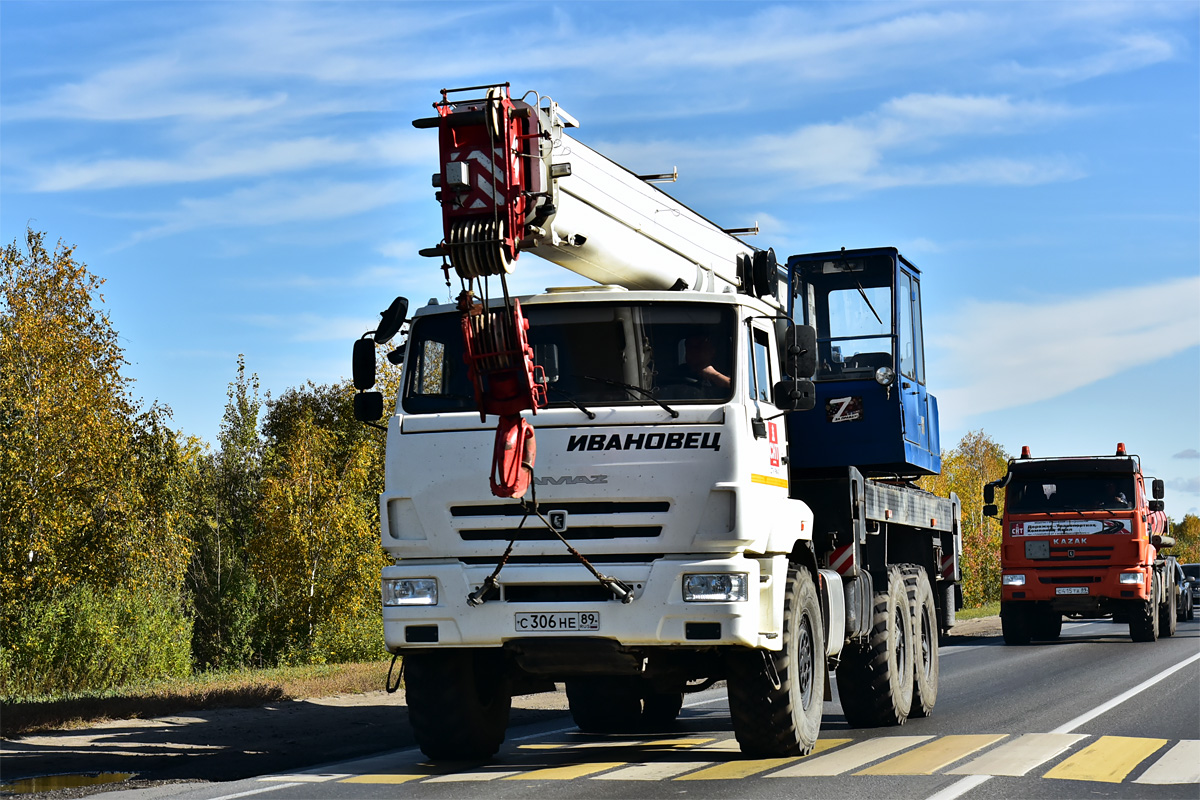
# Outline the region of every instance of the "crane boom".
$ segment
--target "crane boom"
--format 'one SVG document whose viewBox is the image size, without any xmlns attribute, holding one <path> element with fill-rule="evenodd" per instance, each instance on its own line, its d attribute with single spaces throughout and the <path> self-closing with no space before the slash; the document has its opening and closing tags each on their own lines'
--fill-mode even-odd
<svg viewBox="0 0 1200 800">
<path fill-rule="evenodd" d="M 438 117 L 413 121 L 417 128 L 439 128 L 441 171 L 434 177 L 443 211 L 444 239 L 437 247 L 421 251 L 426 255 L 446 256 L 459 275 L 467 279 L 510 272 L 521 251 L 528 251 L 594 281 L 635 289 L 684 289 L 721 292 L 745 291 L 756 252 L 761 263 L 764 255 L 635 174 L 563 133 L 577 123 L 553 102 L 537 107 L 508 97 L 507 85 L 488 87 L 484 98 L 451 101 L 449 94 L 469 89 L 444 90 Z"/>
</svg>

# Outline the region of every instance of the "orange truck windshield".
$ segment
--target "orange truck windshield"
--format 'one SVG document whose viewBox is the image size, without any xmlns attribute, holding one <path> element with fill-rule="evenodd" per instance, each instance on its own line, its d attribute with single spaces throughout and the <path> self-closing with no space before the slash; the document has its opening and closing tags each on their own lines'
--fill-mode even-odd
<svg viewBox="0 0 1200 800">
<path fill-rule="evenodd" d="M 1007 511 L 1011 514 L 1034 513 L 1071 512 L 1132 509 L 1136 500 L 1133 475 L 1110 474 L 1074 475 L 1065 474 L 1032 476 L 1025 478 L 1014 478 L 1007 487 L 1006 496 Z"/>
</svg>

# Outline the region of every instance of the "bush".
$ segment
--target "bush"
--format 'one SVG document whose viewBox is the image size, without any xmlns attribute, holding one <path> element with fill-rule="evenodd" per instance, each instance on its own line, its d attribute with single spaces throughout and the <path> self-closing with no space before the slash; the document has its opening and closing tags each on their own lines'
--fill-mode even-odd
<svg viewBox="0 0 1200 800">
<path fill-rule="evenodd" d="M 191 627 L 178 605 L 149 593 L 139 594 L 120 588 L 102 593 L 83 583 L 50 600 L 29 606 L 20 620 L 19 629 L 6 638 L 12 643 L 0 656 L 0 695 L 8 700 L 35 695 L 68 693 L 77 691 L 103 689 L 189 675 L 191 667 Z"/>
</svg>

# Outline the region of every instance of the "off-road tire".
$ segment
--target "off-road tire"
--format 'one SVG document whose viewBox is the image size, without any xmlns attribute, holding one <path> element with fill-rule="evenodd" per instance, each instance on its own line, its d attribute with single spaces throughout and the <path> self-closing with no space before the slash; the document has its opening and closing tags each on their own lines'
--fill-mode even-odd
<svg viewBox="0 0 1200 800">
<path fill-rule="evenodd" d="M 819 597 L 811 574 L 804 568 L 790 567 L 785 595 L 783 645 L 779 652 L 741 649 L 726 654 L 729 708 L 736 737 L 743 754 L 755 757 L 781 757 L 807 755 L 813 749 L 820 730 L 826 669 L 824 633 Z"/>
<path fill-rule="evenodd" d="M 410 721 L 418 744 L 425 755 L 434 760 L 477 760 L 491 758 L 504 741 L 511 705 L 511 689 L 503 675 L 503 663 L 498 655 L 485 651 L 458 650 L 406 656 L 404 660 L 406 695 Z"/>
<path fill-rule="evenodd" d="M 938 618 L 932 588 L 925 570 L 917 566 L 908 566 L 903 569 L 913 622 L 914 642 L 914 676 L 913 697 L 909 713 L 910 717 L 925 717 L 931 714 L 937 698 L 939 673 L 938 632 Z"/>
<path fill-rule="evenodd" d="M 1159 605 L 1156 601 L 1157 593 L 1157 578 L 1153 577 L 1152 582 L 1151 599 L 1144 601 L 1134 601 L 1129 620 L 1129 631 L 1131 640 L 1135 642 L 1152 642 L 1157 640 L 1158 636 L 1159 622 L 1158 617 Z"/>
<path fill-rule="evenodd" d="M 888 568 L 885 590 L 874 593 L 872 628 L 866 642 L 851 643 L 844 649 L 836 675 L 839 694 L 846 722 L 853 727 L 867 727 L 904 724 L 912 708 L 914 676 L 914 639 L 906 586 L 900 567 L 894 566 Z"/>
<path fill-rule="evenodd" d="M 1028 645 L 1032 638 L 1032 609 L 1025 603 L 1006 603 L 1002 601 L 1001 606 L 1001 618 L 1003 638 L 1006 645 L 1017 646 Z"/>
<path fill-rule="evenodd" d="M 630 733 L 640 731 L 642 727 L 642 701 L 636 679 L 616 676 L 577 677 L 566 682 L 566 693 L 572 718 L 581 731 L 587 733 Z"/>
<path fill-rule="evenodd" d="M 1049 606 L 1039 606 L 1033 612 L 1030 627 L 1032 640 L 1055 641 L 1061 637 L 1062 621 L 1062 615 Z"/>
<path fill-rule="evenodd" d="M 1168 600 L 1159 608 L 1159 627 L 1158 632 L 1160 638 L 1170 638 L 1176 633 L 1177 625 L 1177 609 L 1178 597 L 1176 588 L 1172 581 L 1167 590 Z"/>
</svg>

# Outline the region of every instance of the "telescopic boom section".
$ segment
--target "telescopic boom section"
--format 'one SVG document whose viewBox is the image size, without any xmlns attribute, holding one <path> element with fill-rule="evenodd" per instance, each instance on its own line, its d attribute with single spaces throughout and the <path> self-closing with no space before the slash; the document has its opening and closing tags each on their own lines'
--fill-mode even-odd
<svg viewBox="0 0 1200 800">
<path fill-rule="evenodd" d="M 563 133 L 577 123 L 553 102 L 538 107 L 509 97 L 507 85 L 446 90 L 436 107 L 439 117 L 413 121 L 416 128 L 439 128 L 440 170 L 434 177 L 443 214 L 444 240 L 436 247 L 422 250 L 422 255 L 446 256 L 460 278 L 471 279 L 509 273 L 522 250 L 530 252 L 599 283 L 634 289 L 688 289 L 723 292 L 749 289 L 740 277 L 757 251 L 628 170 Z M 450 99 L 451 94 L 484 90 L 482 99 Z"/>
</svg>

